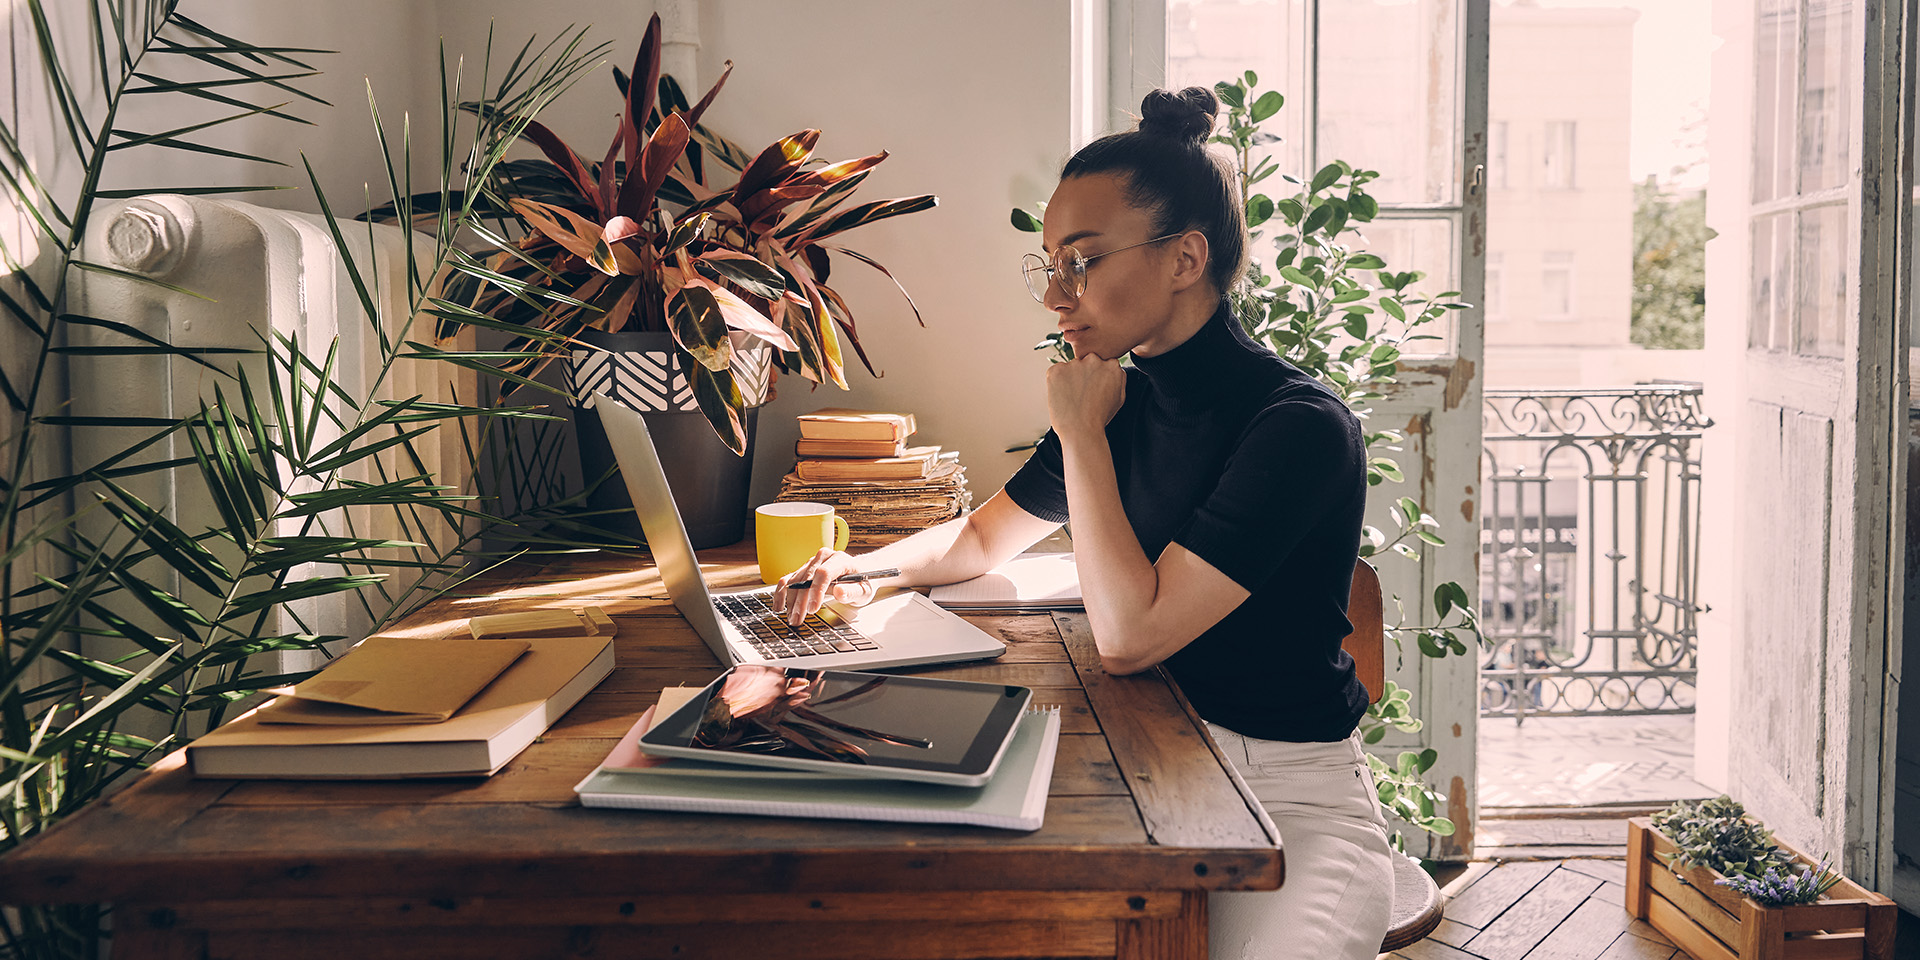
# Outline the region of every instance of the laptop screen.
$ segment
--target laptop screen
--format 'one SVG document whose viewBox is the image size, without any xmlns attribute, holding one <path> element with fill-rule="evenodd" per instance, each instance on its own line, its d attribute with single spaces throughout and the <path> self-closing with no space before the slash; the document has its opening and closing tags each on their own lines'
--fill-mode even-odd
<svg viewBox="0 0 1920 960">
<path fill-rule="evenodd" d="M 672 601 L 723 664 L 735 662 L 698 565 L 698 561 L 677 508 L 663 468 L 642 414 L 598 391 L 591 396 L 589 405 L 599 416 L 610 445 L 616 457 L 652 555 Z"/>
</svg>

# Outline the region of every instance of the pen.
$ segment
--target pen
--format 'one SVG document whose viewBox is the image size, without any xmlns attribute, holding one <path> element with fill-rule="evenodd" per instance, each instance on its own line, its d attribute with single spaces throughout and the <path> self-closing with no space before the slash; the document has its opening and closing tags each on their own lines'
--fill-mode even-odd
<svg viewBox="0 0 1920 960">
<path fill-rule="evenodd" d="M 889 577 L 898 576 L 901 571 L 897 568 L 886 568 L 877 570 L 852 573 L 835 578 L 832 583 L 837 584 L 844 583 L 861 582 Z M 787 585 L 788 589 L 803 589 L 811 587 L 813 583 L 812 578 L 795 582 Z"/>
</svg>

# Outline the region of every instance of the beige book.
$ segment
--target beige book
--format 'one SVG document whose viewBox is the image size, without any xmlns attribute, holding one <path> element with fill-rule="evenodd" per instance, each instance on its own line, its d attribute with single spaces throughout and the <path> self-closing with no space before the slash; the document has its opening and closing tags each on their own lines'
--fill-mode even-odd
<svg viewBox="0 0 1920 960">
<path fill-rule="evenodd" d="M 915 432 L 916 426 L 912 414 L 865 411 L 831 407 L 796 416 L 802 438 L 821 440 L 884 440 L 901 441 Z"/>
<path fill-rule="evenodd" d="M 276 701 L 242 716 L 194 741 L 186 750 L 190 769 L 199 777 L 271 779 L 389 779 L 491 775 L 529 745 L 613 671 L 615 658 L 612 637 L 530 639 L 529 649 L 504 672 L 449 719 L 440 723 L 332 726 L 267 723 L 282 701 Z"/>
<path fill-rule="evenodd" d="M 932 471 L 941 449 L 936 446 L 910 448 L 902 456 L 867 459 L 846 459 L 802 460 L 796 463 L 794 472 L 800 479 L 808 481 L 823 481 L 852 479 L 875 480 L 899 480 L 924 479 Z"/>
<path fill-rule="evenodd" d="M 809 439 L 803 438 L 796 441 L 795 448 L 796 455 L 801 458 L 830 457 L 874 458 L 896 456 L 903 454 L 907 450 L 904 439 L 845 440 Z"/>
<path fill-rule="evenodd" d="M 611 636 L 616 628 L 610 617 L 598 606 L 577 609 L 545 610 L 478 616 L 469 619 L 469 630 L 474 638 L 525 638 L 551 636 Z"/>
<path fill-rule="evenodd" d="M 363 641 L 314 676 L 290 687 L 274 688 L 266 691 L 281 695 L 283 703 L 268 722 L 308 724 L 363 724 L 432 723 L 446 720 L 497 677 L 529 648 L 526 639 L 414 639 L 374 636 Z"/>
</svg>

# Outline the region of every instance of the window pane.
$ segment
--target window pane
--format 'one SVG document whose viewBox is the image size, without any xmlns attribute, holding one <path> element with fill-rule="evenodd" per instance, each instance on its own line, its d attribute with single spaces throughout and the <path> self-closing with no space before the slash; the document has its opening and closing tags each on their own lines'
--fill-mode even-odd
<svg viewBox="0 0 1920 960">
<path fill-rule="evenodd" d="M 1417 270 L 1426 272 L 1425 278 L 1410 286 L 1408 292 L 1415 297 L 1430 297 L 1443 292 L 1460 289 L 1457 271 L 1457 259 L 1453 245 L 1454 225 L 1450 219 L 1376 219 L 1363 227 L 1360 236 L 1349 235 L 1346 241 L 1352 249 L 1371 252 L 1383 258 L 1387 269 L 1397 271 Z M 1446 317 L 1424 328 L 1420 332 L 1441 337 L 1436 341 L 1422 341 L 1408 345 L 1406 353 L 1422 355 L 1450 354 L 1453 350 L 1453 318 L 1459 311 L 1449 311 Z"/>
<path fill-rule="evenodd" d="M 1771 348 L 1781 350 L 1789 349 L 1791 344 L 1790 328 L 1793 309 L 1793 285 L 1792 280 L 1795 219 L 1791 212 L 1772 216 L 1773 225 L 1771 247 L 1771 333 Z"/>
<path fill-rule="evenodd" d="M 1749 348 L 1765 350 L 1773 348 L 1773 313 L 1774 289 L 1779 280 L 1774 275 L 1773 240 L 1776 220 L 1781 219 L 1778 215 L 1754 218 L 1751 223 L 1751 285 L 1749 303 Z"/>
<path fill-rule="evenodd" d="M 1804 194 L 1846 183 L 1850 146 L 1850 119 L 1854 84 L 1850 67 L 1861 57 L 1850 34 L 1853 19 L 1852 0 L 1810 0 L 1807 6 L 1805 88 L 1799 116 L 1799 152 L 1800 192 Z"/>
<path fill-rule="evenodd" d="M 1570 319 L 1574 313 L 1574 298 L 1573 253 L 1564 251 L 1550 251 L 1542 255 L 1541 315 L 1543 319 Z"/>
<path fill-rule="evenodd" d="M 1797 74 L 1798 0 L 1758 0 L 1756 21 L 1752 189 L 1753 201 L 1760 202 L 1792 194 L 1790 134 L 1795 100 L 1795 78 Z"/>
<path fill-rule="evenodd" d="M 1797 264 L 1799 333 L 1797 347 L 1799 353 L 1838 357 L 1847 340 L 1846 306 L 1848 279 L 1849 248 L 1845 205 L 1828 205 L 1802 210 L 1799 215 L 1799 246 Z"/>
<path fill-rule="evenodd" d="M 1337 158 L 1383 174 L 1369 189 L 1382 204 L 1458 203 L 1459 101 L 1457 54 L 1460 26 L 1457 0 L 1322 0 L 1318 5 L 1318 90 L 1316 167 Z"/>
<path fill-rule="evenodd" d="M 1167 86 L 1173 90 L 1196 85 L 1211 89 L 1218 82 L 1241 77 L 1246 70 L 1256 72 L 1257 91 L 1277 90 L 1286 100 L 1281 112 L 1261 123 L 1262 130 L 1280 139 L 1255 148 L 1276 161 L 1281 172 L 1305 179 L 1305 129 L 1307 110 L 1304 0 L 1167 0 Z M 1277 200 L 1291 185 L 1273 176 L 1259 187 Z M 1137 103 L 1128 108 L 1137 113 Z"/>
<path fill-rule="evenodd" d="M 1576 138 L 1576 121 L 1548 121 L 1545 125 L 1543 145 L 1543 186 L 1552 189 L 1570 189 L 1575 186 Z"/>
</svg>

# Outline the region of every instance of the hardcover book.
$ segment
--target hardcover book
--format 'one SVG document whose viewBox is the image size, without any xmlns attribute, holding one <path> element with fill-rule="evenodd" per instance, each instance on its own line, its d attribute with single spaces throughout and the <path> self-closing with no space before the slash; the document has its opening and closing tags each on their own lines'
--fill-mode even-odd
<svg viewBox="0 0 1920 960">
<path fill-rule="evenodd" d="M 840 408 L 824 408 L 796 417 L 802 438 L 818 440 L 885 440 L 899 442 L 915 432 L 916 426 L 912 414 L 863 411 Z"/>
<path fill-rule="evenodd" d="M 286 708 L 281 698 L 246 714 L 192 742 L 186 756 L 196 777 L 276 779 L 388 779 L 490 775 L 497 771 L 573 707 L 613 670 L 615 656 L 612 637 L 529 638 L 527 651 L 447 721 L 424 724 L 315 725 L 274 723 L 275 712 Z"/>
<path fill-rule="evenodd" d="M 795 453 L 800 458 L 831 457 L 876 458 L 898 456 L 907 450 L 904 440 L 832 440 L 803 438 L 795 442 Z"/>
<path fill-rule="evenodd" d="M 935 446 L 909 448 L 901 456 L 867 459 L 840 459 L 802 460 L 796 463 L 794 472 L 801 480 L 813 482 L 841 480 L 918 480 L 927 478 L 931 473 L 940 454 L 940 448 Z"/>
</svg>

